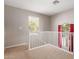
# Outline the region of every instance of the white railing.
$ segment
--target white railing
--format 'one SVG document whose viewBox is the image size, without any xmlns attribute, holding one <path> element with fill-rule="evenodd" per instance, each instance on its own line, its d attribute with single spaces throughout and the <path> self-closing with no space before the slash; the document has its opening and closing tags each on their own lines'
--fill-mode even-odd
<svg viewBox="0 0 79 59">
<path fill-rule="evenodd" d="M 68 48 L 68 42 L 69 36 L 73 33 L 67 32 L 60 32 L 46 31 L 42 31 L 44 32 L 31 33 L 29 33 L 29 49 L 35 48 L 46 44 L 51 44 L 57 46 L 58 46 L 58 33 L 64 33 L 65 37 L 61 38 L 63 39 L 62 45 L 64 45 L 61 47 L 67 50 L 68 50 L 67 46 Z M 65 41 L 66 41 L 66 42 L 65 43 Z"/>
</svg>

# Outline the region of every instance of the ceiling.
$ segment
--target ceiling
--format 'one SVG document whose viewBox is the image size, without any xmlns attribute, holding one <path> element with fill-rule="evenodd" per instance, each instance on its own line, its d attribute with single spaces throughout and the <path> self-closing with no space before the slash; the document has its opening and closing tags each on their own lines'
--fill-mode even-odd
<svg viewBox="0 0 79 59">
<path fill-rule="evenodd" d="M 29 10 L 35 12 L 47 15 L 51 15 L 64 11 L 68 10 L 72 8 L 74 8 L 74 0 L 59 0 L 60 2 L 61 3 L 54 5 L 52 2 L 55 0 L 4 0 L 5 4 L 8 5 L 15 7 L 17 7 L 23 9 Z"/>
</svg>

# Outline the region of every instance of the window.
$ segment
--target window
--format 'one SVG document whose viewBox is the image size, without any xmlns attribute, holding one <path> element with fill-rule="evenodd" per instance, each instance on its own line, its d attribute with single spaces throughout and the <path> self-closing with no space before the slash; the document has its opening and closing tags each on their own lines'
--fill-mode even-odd
<svg viewBox="0 0 79 59">
<path fill-rule="evenodd" d="M 39 28 L 39 18 L 37 17 L 29 16 L 29 28 L 30 32 L 38 32 Z"/>
<path fill-rule="evenodd" d="M 62 36 L 62 43 L 63 47 L 67 47 L 68 45 L 67 41 L 68 43 L 68 40 L 69 36 L 68 38 L 69 32 L 68 34 L 70 27 L 69 29 L 70 25 L 71 24 L 66 24 L 65 22 L 62 26 L 62 33 L 63 31 Z"/>
</svg>

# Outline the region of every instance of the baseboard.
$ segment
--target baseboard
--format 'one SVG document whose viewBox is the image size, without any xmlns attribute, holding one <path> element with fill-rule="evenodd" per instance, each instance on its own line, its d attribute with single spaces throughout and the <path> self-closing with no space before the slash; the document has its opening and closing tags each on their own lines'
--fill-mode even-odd
<svg viewBox="0 0 79 59">
<path fill-rule="evenodd" d="M 28 44 L 24 43 L 19 43 L 21 44 L 17 44 L 5 47 L 6 48 L 4 49 L 9 48 L 20 46 L 24 45 L 28 46 Z"/>
<path fill-rule="evenodd" d="M 37 49 L 48 45 L 50 44 L 45 44 L 37 47 L 31 48 L 28 49 L 31 50 Z"/>
<path fill-rule="evenodd" d="M 66 52 L 73 55 L 73 52 L 68 51 L 62 48 L 60 48 L 54 45 L 50 44 L 47 45 L 52 46 L 58 49 Z"/>
</svg>

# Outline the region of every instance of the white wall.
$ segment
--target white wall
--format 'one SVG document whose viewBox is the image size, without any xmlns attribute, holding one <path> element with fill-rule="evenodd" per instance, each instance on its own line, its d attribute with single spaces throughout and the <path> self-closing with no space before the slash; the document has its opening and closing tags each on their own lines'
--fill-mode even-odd
<svg viewBox="0 0 79 59">
<path fill-rule="evenodd" d="M 51 16 L 51 28 L 53 31 L 57 31 L 58 29 L 58 25 L 65 23 L 73 24 L 74 22 L 74 9 L 70 9 L 70 10 L 65 11 L 55 15 Z"/>
<path fill-rule="evenodd" d="M 51 27 L 52 31 L 58 32 L 58 25 L 65 23 L 73 24 L 74 22 L 74 10 L 72 9 L 65 11 L 61 13 L 51 16 Z M 57 47 L 58 43 L 58 39 L 57 39 L 53 37 L 53 44 L 56 45 Z M 55 43 L 56 44 L 54 44 L 54 43 Z"/>
<path fill-rule="evenodd" d="M 27 40 L 28 30 L 28 16 L 34 16 L 39 17 L 40 21 L 40 30 L 43 31 L 49 31 L 50 29 L 50 19 L 49 21 L 50 17 L 48 16 L 36 13 L 30 11 L 24 10 L 17 8 L 5 5 L 5 47 L 18 44 L 23 43 L 27 43 L 28 39 Z"/>
<path fill-rule="evenodd" d="M 74 12 L 73 14 L 74 10 L 72 9 L 61 13 L 51 16 L 52 17 L 44 15 L 29 11 L 20 9 L 18 8 L 13 7 L 9 6 L 5 6 L 5 47 L 14 45 L 24 43 L 28 43 L 28 38 L 27 40 L 28 32 L 28 25 L 27 27 L 28 20 L 28 16 L 35 16 L 39 17 L 40 21 L 40 30 L 43 31 L 50 31 L 51 28 L 52 30 L 57 32 L 58 24 L 69 23 L 74 23 Z M 57 46 L 58 44 L 57 33 L 52 33 L 51 35 L 47 35 L 46 37 L 46 33 L 44 36 L 46 38 L 47 36 L 51 37 L 50 36 L 53 38 L 48 38 L 52 40 L 50 40 L 51 42 L 50 43 Z M 44 39 L 47 41 L 49 39 Z"/>
</svg>

